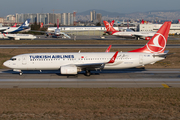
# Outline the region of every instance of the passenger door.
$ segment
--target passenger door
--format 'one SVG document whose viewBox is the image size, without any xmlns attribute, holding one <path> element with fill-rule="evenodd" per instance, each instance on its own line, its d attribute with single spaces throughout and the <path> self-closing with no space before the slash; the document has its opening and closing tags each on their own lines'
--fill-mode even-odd
<svg viewBox="0 0 180 120">
<path fill-rule="evenodd" d="M 27 59 L 25 55 L 23 55 L 22 58 L 22 65 L 26 65 L 27 63 Z"/>
<path fill-rule="evenodd" d="M 143 64 L 143 55 L 139 55 L 139 64 Z"/>
</svg>

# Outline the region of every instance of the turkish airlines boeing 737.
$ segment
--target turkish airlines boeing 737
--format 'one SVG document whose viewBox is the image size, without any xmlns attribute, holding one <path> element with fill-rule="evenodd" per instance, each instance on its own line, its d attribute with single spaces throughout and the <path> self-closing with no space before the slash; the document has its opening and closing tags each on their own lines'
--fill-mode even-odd
<svg viewBox="0 0 180 120">
<path fill-rule="evenodd" d="M 11 68 L 15 71 L 19 71 L 21 76 L 23 70 L 60 70 L 60 73 L 65 75 L 72 74 L 78 74 L 78 72 L 82 71 L 86 71 L 86 75 L 89 76 L 91 70 L 115 69 L 119 69 L 130 68 L 154 63 L 158 61 L 162 60 L 166 58 L 167 53 L 165 50 L 166 45 L 170 27 L 171 26 L 171 22 L 165 22 L 162 26 L 152 38 L 144 47 L 127 52 L 105 52 L 83 53 L 79 52 L 75 53 L 37 53 L 23 54 L 15 56 L 3 63 L 4 66 Z"/>
</svg>

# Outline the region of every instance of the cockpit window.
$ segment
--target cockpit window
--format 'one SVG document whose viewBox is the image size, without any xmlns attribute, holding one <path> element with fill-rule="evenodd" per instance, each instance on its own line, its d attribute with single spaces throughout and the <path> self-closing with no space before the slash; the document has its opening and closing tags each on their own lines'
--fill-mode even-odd
<svg viewBox="0 0 180 120">
<path fill-rule="evenodd" d="M 15 61 L 16 59 L 17 58 L 12 58 L 9 60 Z"/>
</svg>

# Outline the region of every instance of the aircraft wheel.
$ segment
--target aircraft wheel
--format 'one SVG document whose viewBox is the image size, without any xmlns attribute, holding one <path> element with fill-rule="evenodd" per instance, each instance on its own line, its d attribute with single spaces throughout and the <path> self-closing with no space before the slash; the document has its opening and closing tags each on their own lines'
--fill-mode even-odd
<svg viewBox="0 0 180 120">
<path fill-rule="evenodd" d="M 21 76 L 24 74 L 21 72 L 18 74 Z"/>
<path fill-rule="evenodd" d="M 136 40 L 140 40 L 140 38 L 138 37 L 136 37 Z"/>
<path fill-rule="evenodd" d="M 89 70 L 86 70 L 86 71 L 85 75 L 88 76 L 92 75 L 91 74 Z"/>
</svg>

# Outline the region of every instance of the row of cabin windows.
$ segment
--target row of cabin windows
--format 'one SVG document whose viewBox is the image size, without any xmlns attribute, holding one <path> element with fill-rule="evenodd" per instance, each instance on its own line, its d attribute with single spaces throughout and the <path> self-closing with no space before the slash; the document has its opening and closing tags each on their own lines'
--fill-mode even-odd
<svg viewBox="0 0 180 120">
<path fill-rule="evenodd" d="M 67 60 L 71 61 L 76 60 L 75 58 L 73 59 L 30 59 L 30 61 L 56 61 L 63 60 Z M 110 58 L 80 58 L 77 60 L 110 60 Z M 128 60 L 132 58 L 116 58 L 116 60 L 128 59 Z"/>
</svg>

